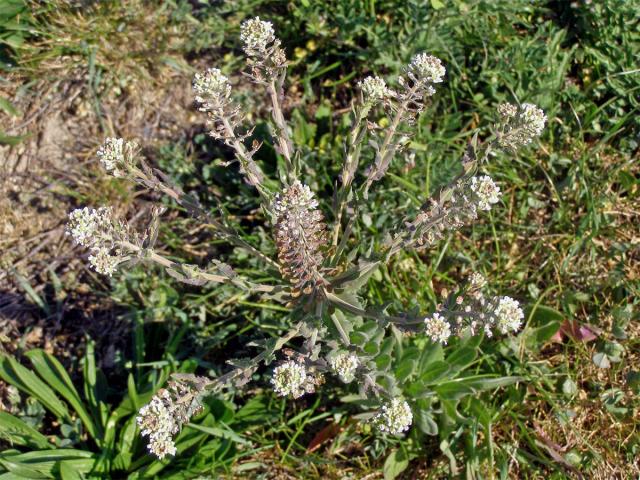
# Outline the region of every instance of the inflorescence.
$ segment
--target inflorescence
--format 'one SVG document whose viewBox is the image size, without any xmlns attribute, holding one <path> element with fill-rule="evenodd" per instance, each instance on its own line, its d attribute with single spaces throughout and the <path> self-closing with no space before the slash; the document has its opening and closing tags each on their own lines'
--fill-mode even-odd
<svg viewBox="0 0 640 480">
<path fill-rule="evenodd" d="M 274 234 L 278 252 L 278 256 L 283 274 L 294 286 L 295 290 L 294 295 L 301 293 L 308 294 L 312 293 L 316 287 L 324 282 L 322 275 L 322 265 L 324 258 L 322 252 L 326 239 L 326 227 L 322 214 L 318 208 L 318 202 L 310 188 L 297 181 L 276 195 L 272 208 L 275 215 L 275 229 Z"/>
<path fill-rule="evenodd" d="M 351 353 L 346 353 L 342 352 L 335 355 L 330 358 L 329 361 L 331 368 L 336 375 L 345 383 L 351 383 L 355 378 L 355 374 L 357 369 L 360 364 L 358 357 Z"/>
<path fill-rule="evenodd" d="M 86 247 L 90 250 L 89 263 L 98 273 L 110 276 L 114 273 L 120 263 L 126 261 L 128 257 L 118 242 L 126 241 L 129 235 L 127 227 L 122 223 L 115 220 L 112 209 L 107 207 L 103 207 L 96 209 L 85 207 L 72 211 L 69 215 L 69 219 L 67 227 L 67 234 L 71 236 L 76 244 Z"/>
<path fill-rule="evenodd" d="M 148 450 L 162 460 L 167 455 L 175 455 L 176 447 L 173 438 L 190 419 L 194 415 L 198 413 L 202 408 L 198 398 L 198 392 L 185 383 L 171 381 L 166 388 L 159 390 L 149 403 L 141 408 L 136 419 L 142 435 L 149 437 Z"/>
<path fill-rule="evenodd" d="M 413 420 L 413 416 L 412 411 L 408 403 L 400 398 L 395 398 L 382 405 L 378 413 L 373 418 L 373 423 L 381 432 L 393 435 L 397 435 L 409 430 Z"/>
</svg>

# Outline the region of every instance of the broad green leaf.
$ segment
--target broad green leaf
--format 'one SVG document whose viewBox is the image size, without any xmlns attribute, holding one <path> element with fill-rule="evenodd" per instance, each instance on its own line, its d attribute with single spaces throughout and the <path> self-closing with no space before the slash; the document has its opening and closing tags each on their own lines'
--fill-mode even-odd
<svg viewBox="0 0 640 480">
<path fill-rule="evenodd" d="M 72 406 L 84 424 L 87 431 L 91 437 L 95 438 L 97 432 L 93 421 L 86 409 L 69 376 L 60 363 L 56 358 L 40 349 L 29 351 L 26 355 L 30 360 L 37 373 Z"/>
<path fill-rule="evenodd" d="M 59 468 L 59 472 L 61 480 L 83 480 L 85 477 L 81 472 L 76 469 L 75 465 L 71 462 L 65 461 L 61 461 Z"/>
<path fill-rule="evenodd" d="M 405 360 L 401 361 L 395 371 L 398 382 L 402 383 L 407 379 L 414 373 L 417 366 L 417 360 L 413 358 L 406 358 Z"/>
<path fill-rule="evenodd" d="M 399 449 L 391 452 L 385 461 L 383 469 L 384 479 L 387 480 L 393 480 L 404 471 L 408 467 L 409 463 L 407 456 L 403 449 Z"/>
<path fill-rule="evenodd" d="M 439 430 L 438 425 L 435 420 L 430 409 L 425 409 L 417 408 L 415 414 L 416 412 L 416 424 L 420 430 L 424 433 L 428 435 L 433 436 L 437 435 Z"/>
<path fill-rule="evenodd" d="M 450 370 L 449 366 L 446 362 L 442 361 L 437 361 L 430 364 L 427 369 L 423 371 L 419 378 L 419 383 L 426 385 L 432 384 L 445 377 L 448 376 Z"/>
<path fill-rule="evenodd" d="M 23 366 L 12 357 L 5 355 L 0 355 L 0 377 L 7 382 L 37 399 L 51 412 L 59 419 L 67 421 L 72 420 L 66 407 L 55 394 L 53 390 L 44 383 L 35 373 Z"/>
<path fill-rule="evenodd" d="M 386 354 L 382 354 L 375 358 L 376 367 L 380 370 L 386 370 L 389 366 L 391 363 L 391 357 Z"/>
<path fill-rule="evenodd" d="M 469 377 L 453 381 L 444 382 L 434 387 L 439 397 L 450 400 L 458 400 L 467 395 L 477 393 L 481 391 L 493 389 L 512 384 L 523 379 L 515 376 L 507 377 L 479 376 Z"/>
<path fill-rule="evenodd" d="M 46 437 L 29 425 L 24 422 L 20 419 L 8 413 L 0 411 L 0 439 L 9 443 L 40 449 L 47 449 L 55 447 L 47 439 Z"/>
<path fill-rule="evenodd" d="M 477 354 L 477 350 L 473 348 L 467 347 L 461 347 L 450 354 L 446 359 L 447 364 L 451 367 L 452 372 L 456 373 L 461 371 L 467 368 L 475 361 Z"/>
<path fill-rule="evenodd" d="M 607 354 L 603 352 L 597 352 L 593 355 L 592 359 L 595 365 L 600 368 L 605 369 L 606 369 L 610 368 L 611 364 L 611 363 Z"/>
</svg>

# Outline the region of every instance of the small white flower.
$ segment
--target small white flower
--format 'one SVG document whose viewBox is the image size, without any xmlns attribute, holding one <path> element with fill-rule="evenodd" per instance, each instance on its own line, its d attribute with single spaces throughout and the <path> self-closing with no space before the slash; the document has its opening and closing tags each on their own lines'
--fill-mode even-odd
<svg viewBox="0 0 640 480">
<path fill-rule="evenodd" d="M 523 311 L 520 307 L 518 302 L 510 297 L 505 296 L 500 298 L 498 303 L 493 313 L 496 319 L 497 328 L 501 333 L 505 334 L 511 331 L 517 331 L 521 326 L 524 315 Z"/>
<path fill-rule="evenodd" d="M 409 66 L 409 70 L 418 80 L 430 83 L 442 83 L 446 70 L 440 59 L 432 55 L 429 55 L 425 53 L 421 53 L 415 56 L 414 56 Z"/>
<path fill-rule="evenodd" d="M 271 380 L 274 387 L 274 391 L 280 396 L 290 396 L 297 399 L 307 392 L 307 386 L 308 382 L 306 369 L 303 364 L 293 361 L 288 361 L 283 363 L 275 368 Z"/>
<path fill-rule="evenodd" d="M 167 455 L 174 456 L 177 450 L 174 442 L 171 436 L 167 435 L 159 435 L 152 437 L 150 437 L 148 445 L 148 450 L 153 454 L 157 456 L 160 460 L 164 459 Z"/>
<path fill-rule="evenodd" d="M 340 353 L 328 359 L 332 369 L 340 378 L 344 383 L 350 383 L 355 377 L 355 372 L 360 363 L 358 358 L 356 355 L 349 353 Z"/>
<path fill-rule="evenodd" d="M 451 334 L 450 323 L 438 313 L 434 313 L 432 317 L 428 317 L 424 319 L 425 327 L 425 333 L 433 342 L 446 344 Z"/>
<path fill-rule="evenodd" d="M 267 21 L 263 21 L 258 17 L 244 21 L 241 25 L 240 32 L 240 37 L 244 44 L 244 50 L 249 55 L 265 51 L 270 43 L 274 42 L 275 38 L 274 29 L 272 23 Z"/>
<path fill-rule="evenodd" d="M 385 80 L 377 76 L 375 77 L 369 76 L 358 83 L 358 86 L 361 90 L 365 99 L 365 101 L 374 104 L 392 95 L 392 92 L 388 89 Z"/>
<path fill-rule="evenodd" d="M 399 398 L 395 398 L 382 406 L 379 412 L 373 417 L 373 422 L 381 432 L 388 433 L 395 435 L 399 434 L 408 430 L 412 423 L 413 417 L 411 409 L 407 402 Z"/>
<path fill-rule="evenodd" d="M 135 151 L 138 149 L 137 143 L 132 141 L 126 141 L 121 138 L 115 138 L 111 137 L 106 139 L 97 152 L 97 157 L 107 172 L 111 173 L 116 177 L 120 177 L 124 176 L 128 167 L 133 165 Z"/>
<path fill-rule="evenodd" d="M 214 68 L 209 68 L 203 73 L 196 73 L 193 82 L 193 88 L 196 95 L 194 99 L 201 104 L 201 110 L 204 111 L 222 108 L 227 102 L 231 92 L 231 88 L 228 77 L 222 74 L 221 70 Z"/>
<path fill-rule="evenodd" d="M 485 210 L 487 211 L 491 209 L 491 204 L 494 204 L 498 202 L 500 197 L 500 190 L 490 177 L 485 175 L 480 177 L 472 177 L 470 187 L 477 197 L 477 207 L 481 210 Z"/>
</svg>

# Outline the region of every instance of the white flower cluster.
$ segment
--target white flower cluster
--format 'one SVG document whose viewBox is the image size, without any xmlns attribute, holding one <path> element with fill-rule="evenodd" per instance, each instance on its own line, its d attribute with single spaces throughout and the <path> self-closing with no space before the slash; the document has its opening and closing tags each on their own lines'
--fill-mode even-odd
<svg viewBox="0 0 640 480">
<path fill-rule="evenodd" d="M 372 104 L 375 104 L 383 100 L 388 97 L 393 95 L 393 92 L 388 88 L 383 78 L 369 76 L 358 83 L 358 86 L 361 90 L 363 94 L 365 102 Z"/>
<path fill-rule="evenodd" d="M 231 88 L 228 77 L 222 74 L 221 70 L 214 68 L 209 68 L 203 73 L 196 73 L 193 82 L 193 88 L 196 95 L 195 98 L 197 102 L 201 104 L 200 111 L 210 111 L 222 109 L 227 103 L 231 92 Z"/>
<path fill-rule="evenodd" d="M 433 342 L 438 343 L 446 344 L 451 334 L 451 328 L 449 322 L 442 316 L 438 313 L 434 313 L 433 316 L 425 318 L 424 322 L 425 324 L 425 333 Z"/>
<path fill-rule="evenodd" d="M 270 44 L 275 41 L 275 33 L 272 23 L 267 21 L 263 21 L 258 17 L 244 21 L 241 25 L 240 32 L 240 37 L 244 44 L 244 48 L 246 55 L 254 55 L 257 53 L 264 53 L 269 45 Z"/>
<path fill-rule="evenodd" d="M 395 398 L 382 406 L 379 412 L 373 417 L 373 422 L 381 432 L 396 435 L 408 430 L 412 424 L 413 418 L 411 409 L 407 402 L 399 398 Z"/>
<path fill-rule="evenodd" d="M 110 276 L 114 273 L 117 267 L 125 258 L 122 253 L 115 245 L 115 241 L 124 234 L 125 230 L 124 226 L 114 220 L 112 209 L 104 207 L 96 209 L 86 207 L 74 210 L 69 215 L 69 220 L 67 226 L 67 234 L 79 245 L 89 248 L 92 253 L 89 257 L 90 264 L 98 273 Z"/>
<path fill-rule="evenodd" d="M 280 396 L 290 396 L 295 399 L 300 397 L 306 393 L 312 393 L 314 390 L 314 381 L 313 376 L 309 375 L 304 365 L 298 362 L 290 360 L 283 363 L 275 368 L 271 380 L 276 394 Z"/>
<path fill-rule="evenodd" d="M 482 289 L 485 285 L 486 287 L 487 282 L 484 276 L 478 272 L 474 272 L 469 276 L 468 281 L 471 288 L 477 290 Z"/>
<path fill-rule="evenodd" d="M 287 187 L 280 193 L 276 194 L 272 207 L 275 214 L 279 216 L 287 213 L 293 210 L 311 210 L 317 208 L 319 204 L 313 192 L 308 185 L 303 184 L 297 179 L 291 186 Z"/>
<path fill-rule="evenodd" d="M 504 296 L 499 299 L 498 303 L 493 312 L 498 330 L 505 335 L 511 331 L 515 332 L 521 327 L 524 314 L 518 302 L 510 297 Z"/>
<path fill-rule="evenodd" d="M 470 188 L 475 194 L 477 198 L 477 208 L 487 211 L 491 209 L 491 204 L 494 204 L 498 202 L 500 198 L 500 190 L 490 177 L 485 175 L 486 176 L 474 177 L 471 178 Z"/>
<path fill-rule="evenodd" d="M 140 409 L 136 418 L 137 423 L 141 430 L 141 435 L 149 437 L 148 450 L 162 460 L 167 455 L 175 455 L 176 449 L 173 437 L 189 419 L 201 409 L 200 403 L 195 399 L 193 390 L 181 383 L 171 382 L 167 389 L 160 389 L 149 403 Z"/>
<path fill-rule="evenodd" d="M 544 129 L 547 118 L 543 111 L 534 104 L 524 103 L 521 108 L 519 116 L 520 120 L 532 137 L 539 137 Z"/>
<path fill-rule="evenodd" d="M 176 449 L 172 437 L 178 432 L 179 428 L 168 406 L 169 395 L 163 390 L 153 397 L 150 403 L 141 408 L 136 419 L 141 431 L 142 436 L 149 436 L 148 450 L 155 455 L 162 460 L 167 455 L 175 455 Z"/>
<path fill-rule="evenodd" d="M 97 156 L 106 171 L 117 177 L 125 176 L 129 168 L 134 165 L 135 155 L 138 149 L 138 144 L 133 141 L 126 141 L 121 138 L 108 137 L 97 151 Z"/>
<path fill-rule="evenodd" d="M 356 370 L 360 364 L 358 357 L 356 355 L 349 353 L 340 353 L 328 359 L 332 369 L 340 378 L 345 383 L 349 383 L 354 380 Z"/>
<path fill-rule="evenodd" d="M 518 113 L 518 109 L 515 105 L 508 103 L 504 103 L 498 105 L 497 109 L 498 113 L 503 119 L 507 120 L 515 117 Z"/>
<path fill-rule="evenodd" d="M 446 70 L 441 60 L 435 56 L 424 53 L 421 53 L 414 56 L 409 66 L 409 70 L 419 81 L 429 83 L 442 83 Z"/>
<path fill-rule="evenodd" d="M 517 148 L 518 146 L 530 144 L 533 139 L 539 137 L 543 132 L 547 118 L 543 111 L 534 104 L 526 103 L 522 104 L 520 108 L 508 103 L 498 105 L 498 112 L 504 123 L 504 131 L 500 139 L 501 145 L 511 148 Z"/>
</svg>

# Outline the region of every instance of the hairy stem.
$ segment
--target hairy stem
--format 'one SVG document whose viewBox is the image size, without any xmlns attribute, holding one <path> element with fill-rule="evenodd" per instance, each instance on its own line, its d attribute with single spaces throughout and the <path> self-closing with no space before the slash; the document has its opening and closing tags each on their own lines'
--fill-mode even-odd
<svg viewBox="0 0 640 480">
<path fill-rule="evenodd" d="M 117 243 L 121 247 L 126 249 L 131 252 L 139 255 L 142 254 L 143 258 L 147 259 L 164 267 L 164 268 L 179 269 L 185 265 L 169 259 L 150 249 L 146 249 L 127 241 L 121 241 Z M 208 282 L 215 283 L 225 283 L 231 280 L 226 276 L 214 274 L 198 270 L 193 272 L 195 277 L 199 278 Z M 273 292 L 276 287 L 262 284 L 256 284 L 244 281 L 249 286 L 252 291 L 259 292 Z"/>
<path fill-rule="evenodd" d="M 292 181 L 295 177 L 295 171 L 292 158 L 293 154 L 293 145 L 289 135 L 286 122 L 282 111 L 281 102 L 281 97 L 282 85 L 284 81 L 284 73 L 279 79 L 272 78 L 267 86 L 267 90 L 272 106 L 272 116 L 276 130 L 274 134 L 274 140 L 278 145 L 279 149 L 285 160 L 287 173 Z"/>
</svg>

